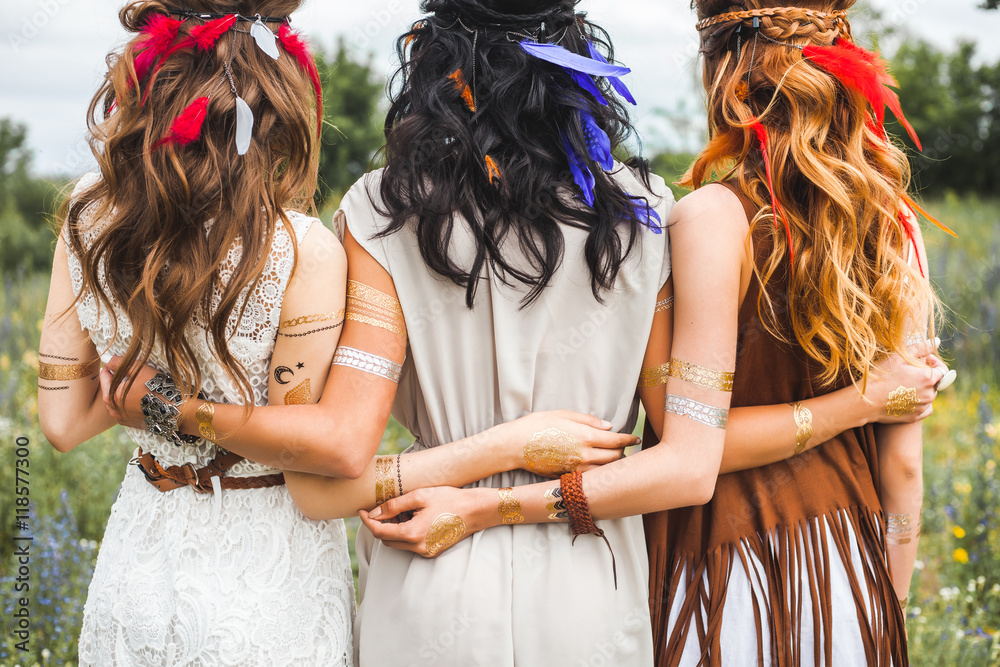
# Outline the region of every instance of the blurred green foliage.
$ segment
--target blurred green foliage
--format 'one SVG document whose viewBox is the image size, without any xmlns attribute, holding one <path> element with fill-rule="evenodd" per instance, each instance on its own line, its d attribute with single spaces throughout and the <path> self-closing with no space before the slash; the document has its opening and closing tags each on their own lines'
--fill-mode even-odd
<svg viewBox="0 0 1000 667">
<path fill-rule="evenodd" d="M 319 186 L 316 196 L 317 209 L 323 210 L 334 204 L 368 170 L 373 157 L 383 142 L 379 105 L 384 89 L 384 75 L 373 68 L 371 62 L 363 63 L 341 42 L 333 56 L 321 54 L 317 55 L 317 63 L 323 84 L 325 103 L 325 119 L 319 163 Z"/>
</svg>

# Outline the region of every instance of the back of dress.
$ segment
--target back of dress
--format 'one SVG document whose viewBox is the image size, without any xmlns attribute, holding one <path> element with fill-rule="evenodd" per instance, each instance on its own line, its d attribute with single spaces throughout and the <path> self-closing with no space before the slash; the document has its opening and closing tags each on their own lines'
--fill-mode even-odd
<svg viewBox="0 0 1000 667">
<path fill-rule="evenodd" d="M 390 223 L 372 203 L 370 195 L 378 196 L 379 172 L 361 180 L 346 196 L 341 207 L 352 235 L 392 276 L 406 322 L 409 346 L 393 414 L 415 437 L 414 449 L 433 447 L 467 437 L 535 411 L 570 409 L 613 422 L 615 430 L 632 431 L 639 411 L 636 389 L 652 323 L 657 295 L 669 276 L 668 235 L 643 229 L 635 250 L 602 304 L 594 297 L 584 250 L 588 232 L 562 225 L 565 247 L 563 259 L 551 282 L 534 303 L 524 306 L 525 289 L 504 285 L 489 268 L 481 275 L 475 308 L 467 309 L 464 290 L 425 265 L 411 226 L 383 238 L 372 238 Z M 648 664 L 652 658 L 649 638 L 645 552 L 640 519 L 602 522 L 618 562 L 618 592 L 611 583 L 611 558 L 602 540 L 580 538 L 574 548 L 566 525 L 505 526 L 478 533 L 431 562 L 372 542 L 369 533 L 359 537 L 363 597 L 358 626 L 361 664 L 381 664 L 393 655 L 384 638 L 388 628 L 397 647 L 411 640 L 419 657 L 415 664 L 482 665 L 544 664 L 563 641 L 565 665 L 593 657 L 602 645 L 613 646 L 616 657 L 607 664 Z M 665 223 L 674 199 L 662 180 L 656 177 L 650 193 L 627 168 L 620 167 L 615 175 L 625 191 L 644 194 Z M 457 220 L 451 252 L 459 265 L 470 266 L 475 247 L 470 232 Z M 464 637 L 447 655 L 418 651 L 457 623 Z M 497 488 L 536 483 L 542 479 L 522 470 L 486 478 L 477 485 Z M 551 619 L 544 629 L 516 612 L 531 607 L 530 619 Z M 373 610 L 370 624 L 362 620 L 368 608 Z M 553 604 L 551 616 L 539 607 Z"/>
<path fill-rule="evenodd" d="M 254 489 L 220 489 L 203 495 L 190 486 L 163 492 L 151 486 L 137 467 L 129 465 L 111 512 L 88 593 L 79 645 L 81 665 L 237 665 L 296 664 L 351 665 L 351 627 L 354 609 L 354 590 L 345 528 L 342 521 L 309 521 L 296 509 L 285 485 Z M 289 210 L 294 237 L 280 224 L 276 228 L 266 269 L 257 285 L 243 294 L 248 300 L 241 322 L 235 313 L 229 324 L 229 348 L 252 382 L 255 405 L 266 405 L 270 361 L 277 334 L 283 299 L 294 262 L 294 249 L 317 220 Z M 121 308 L 103 309 L 93 294 L 85 293 L 76 306 L 79 320 L 104 358 L 124 353 L 132 336 L 131 325 Z M 202 392 L 212 402 L 238 403 L 240 394 L 215 356 L 206 330 L 194 322 L 186 332 L 203 375 Z M 215 457 L 220 447 L 205 440 L 181 446 L 142 430 L 125 428 L 131 439 L 165 467 L 190 463 L 200 469 Z M 246 459 L 229 470 L 226 476 L 261 476 L 279 471 Z M 81 261 L 67 247 L 74 294 L 82 290 Z M 102 223 L 83 211 L 84 243 L 92 243 Z M 149 364 L 167 371 L 160 346 L 155 346 Z M 93 173 L 79 182 L 74 197 L 95 182 Z M 238 247 L 228 257 L 238 259 Z"/>
</svg>

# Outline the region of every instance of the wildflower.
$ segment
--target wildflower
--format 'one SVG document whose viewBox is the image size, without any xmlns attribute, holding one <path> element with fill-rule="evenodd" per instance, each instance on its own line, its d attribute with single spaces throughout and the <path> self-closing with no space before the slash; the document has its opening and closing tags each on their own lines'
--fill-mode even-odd
<svg viewBox="0 0 1000 667">
<path fill-rule="evenodd" d="M 10 359 L 8 355 L 4 354 L 5 355 L 0 355 L 0 370 L 8 371 L 10 367 Z"/>
<path fill-rule="evenodd" d="M 996 462 L 993 460 L 988 460 L 985 465 L 988 472 L 994 472 L 994 471 L 996 467 Z M 0 362 L 2 362 L 2 359 L 0 359 Z"/>
<path fill-rule="evenodd" d="M 964 564 L 968 563 L 969 559 L 969 555 L 967 551 L 962 548 L 957 548 L 953 554 L 954 560 L 960 563 Z"/>
<path fill-rule="evenodd" d="M 953 485 L 956 492 L 964 494 L 968 494 L 972 491 L 972 487 L 970 483 L 966 482 L 957 482 Z"/>
<path fill-rule="evenodd" d="M 953 532 L 956 538 L 961 539 L 966 536 L 966 531 L 960 526 L 955 525 L 953 529 Z"/>
</svg>

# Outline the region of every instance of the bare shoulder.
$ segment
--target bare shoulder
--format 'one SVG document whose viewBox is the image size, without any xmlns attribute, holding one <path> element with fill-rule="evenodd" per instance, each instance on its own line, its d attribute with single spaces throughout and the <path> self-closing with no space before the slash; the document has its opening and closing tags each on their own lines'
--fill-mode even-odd
<svg viewBox="0 0 1000 667">
<path fill-rule="evenodd" d="M 737 195 L 728 188 L 718 183 L 713 183 L 698 189 L 683 197 L 672 209 L 671 222 L 677 224 L 683 224 L 695 222 L 699 225 L 711 225 L 714 229 L 721 230 L 729 228 L 742 235 L 746 234 L 747 226 L 746 214 L 742 203 Z"/>
<path fill-rule="evenodd" d="M 304 258 L 316 260 L 328 264 L 341 264 L 346 265 L 346 254 L 343 245 L 334 233 L 318 220 L 310 228 L 303 238 L 299 246 L 300 260 Z"/>
</svg>

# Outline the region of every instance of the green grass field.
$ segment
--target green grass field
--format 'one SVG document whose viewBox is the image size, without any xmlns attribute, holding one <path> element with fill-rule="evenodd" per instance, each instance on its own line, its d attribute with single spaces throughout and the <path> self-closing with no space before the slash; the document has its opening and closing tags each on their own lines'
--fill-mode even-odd
<svg viewBox="0 0 1000 667">
<path fill-rule="evenodd" d="M 1000 663 L 1000 473 L 1000 350 L 995 337 L 1000 299 L 1000 202 L 944 198 L 929 207 L 961 235 L 957 241 L 925 225 L 932 274 L 948 311 L 949 324 L 942 333 L 946 358 L 961 373 L 958 385 L 940 397 L 935 414 L 928 422 L 925 455 L 926 497 L 920 560 L 910 599 L 909 636 L 914 665 L 983 665 Z M 35 389 L 38 340 L 48 281 L 47 275 L 7 276 L 0 295 L 0 438 L 4 455 L 0 469 L 0 516 L 1 574 L 9 578 L 16 570 L 11 560 L 14 508 L 14 446 L 19 436 L 29 438 L 31 480 L 36 556 L 34 560 L 33 639 L 29 653 L 18 652 L 8 632 L 0 641 L 0 665 L 74 664 L 81 609 L 98 543 L 132 447 L 119 429 L 102 435 L 69 454 L 60 454 L 47 445 L 38 428 Z M 409 435 L 393 424 L 383 440 L 383 448 L 390 453 L 406 445 Z M 14 597 L 9 579 L 1 585 L 7 620 Z"/>
</svg>

